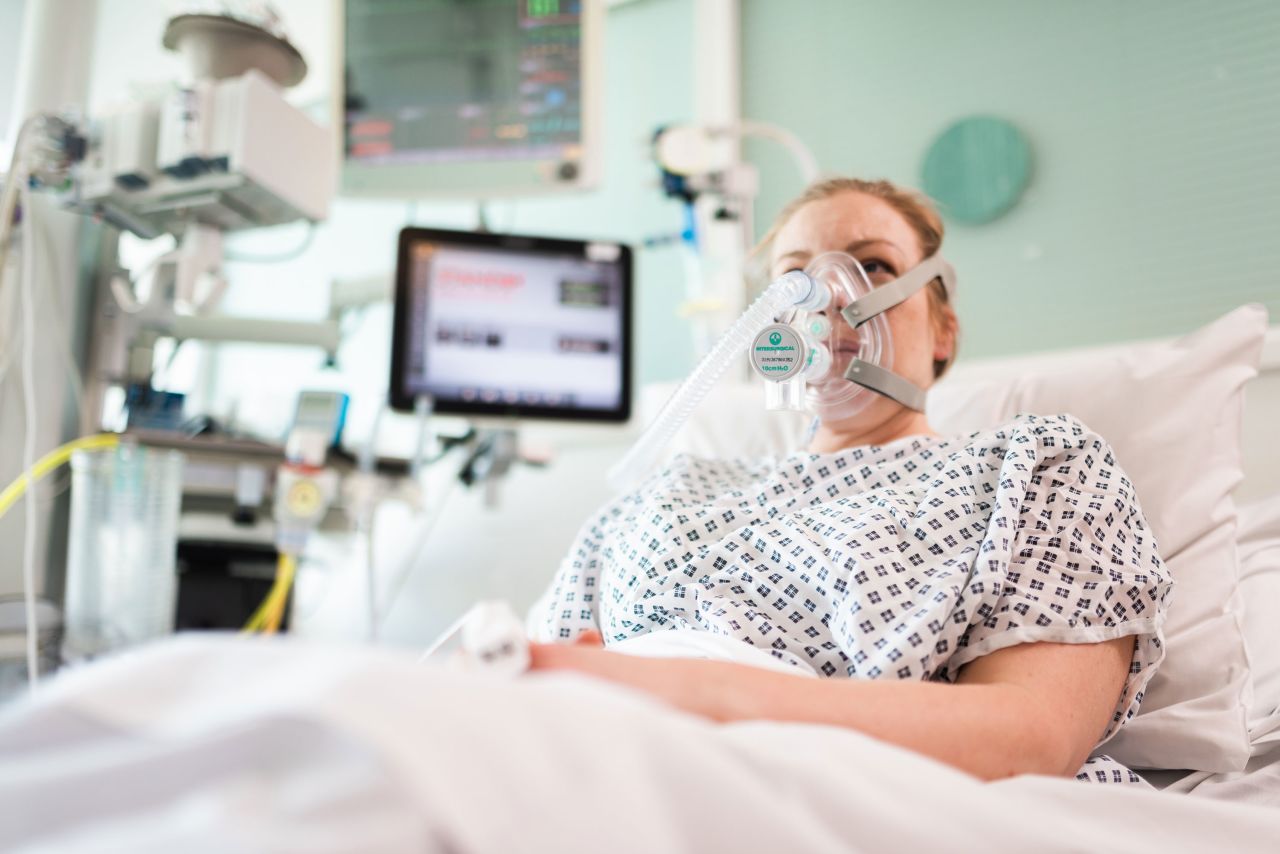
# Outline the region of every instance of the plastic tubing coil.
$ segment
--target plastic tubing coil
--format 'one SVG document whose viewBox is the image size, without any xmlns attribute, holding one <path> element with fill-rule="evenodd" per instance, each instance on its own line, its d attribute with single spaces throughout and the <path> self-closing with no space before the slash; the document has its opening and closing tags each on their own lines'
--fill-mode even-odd
<svg viewBox="0 0 1280 854">
<path fill-rule="evenodd" d="M 816 289 L 812 280 L 801 271 L 792 271 L 775 280 L 746 310 L 720 338 L 708 353 L 676 390 L 651 424 L 617 464 L 608 473 L 610 485 L 617 490 L 626 489 L 642 479 L 653 467 L 663 449 L 684 424 L 730 365 L 744 354 L 755 336 L 765 327 L 774 322 L 777 315 L 787 309 L 813 298 Z"/>
</svg>

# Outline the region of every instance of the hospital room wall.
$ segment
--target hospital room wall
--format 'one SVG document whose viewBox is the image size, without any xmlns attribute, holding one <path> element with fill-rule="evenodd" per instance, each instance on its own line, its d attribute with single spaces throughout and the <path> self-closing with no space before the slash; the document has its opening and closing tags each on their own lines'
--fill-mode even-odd
<svg viewBox="0 0 1280 854">
<path fill-rule="evenodd" d="M 1226 2 L 969 0 L 965 2 L 838 0 L 743 0 L 744 114 L 788 127 L 813 148 L 824 171 L 890 179 L 918 187 L 925 150 L 937 133 L 962 116 L 987 113 L 1013 121 L 1030 137 L 1034 173 L 1024 201 L 999 221 L 978 227 L 950 223 L 944 249 L 959 271 L 963 356 L 994 356 L 1183 333 L 1244 302 L 1261 301 L 1280 319 L 1280 243 L 1274 236 L 1280 217 L 1280 61 L 1280 5 L 1270 0 L 1230 0 Z M 757 219 L 762 229 L 796 188 L 784 155 L 762 143 L 748 149 L 764 175 Z"/>
<path fill-rule="evenodd" d="M 612 7 L 607 14 L 605 56 L 604 177 L 599 187 L 587 193 L 495 202 L 488 206 L 491 228 L 535 234 L 612 239 L 636 245 L 649 235 L 679 231 L 679 206 L 661 197 L 647 149 L 647 139 L 658 124 L 689 119 L 693 102 L 690 81 L 693 60 L 692 7 L 683 0 L 649 0 Z M 391 200 L 337 199 L 310 249 L 295 261 L 272 265 L 231 264 L 227 269 L 231 286 L 221 309 L 230 314 L 305 319 L 321 318 L 327 309 L 329 282 L 336 277 L 391 276 L 397 232 L 407 223 L 464 228 L 476 226 L 475 204 L 431 201 L 424 188 L 423 198 Z M 300 382 L 385 388 L 390 321 L 387 306 L 376 306 L 354 321 L 340 376 L 321 374 L 317 354 L 241 345 L 222 347 L 212 371 L 197 346 L 184 348 L 171 371 L 176 387 L 210 376 L 209 402 L 217 411 L 237 398 L 240 417 L 250 413 L 262 425 L 279 426 L 287 418 Z M 174 80 L 180 72 L 175 58 L 159 46 L 169 4 L 164 0 L 103 0 L 95 51 L 94 103 L 99 108 L 140 83 Z M 638 331 L 637 377 L 641 381 L 682 376 L 690 360 L 686 333 L 675 327 L 675 305 L 683 291 L 683 268 L 675 248 L 636 251 Z M 311 64 L 308 78 L 291 96 L 296 103 L 327 111 L 332 29 L 327 0 L 276 0 L 286 27 Z M 288 250 L 304 236 L 304 226 L 292 225 L 233 237 L 228 247 L 238 252 L 269 255 Z M 372 419 L 368 400 L 356 400 L 352 428 L 360 430 Z"/>
</svg>

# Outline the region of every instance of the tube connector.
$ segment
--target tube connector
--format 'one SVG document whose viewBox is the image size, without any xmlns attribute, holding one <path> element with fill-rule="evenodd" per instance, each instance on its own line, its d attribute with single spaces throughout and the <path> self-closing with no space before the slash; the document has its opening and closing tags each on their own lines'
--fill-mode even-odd
<svg viewBox="0 0 1280 854">
<path fill-rule="evenodd" d="M 794 287 L 797 297 L 794 302 L 795 307 L 804 311 L 817 312 L 825 310 L 831 302 L 831 294 L 829 289 L 802 271 L 793 270 L 780 277 L 774 284 L 786 282 L 789 289 Z"/>
</svg>

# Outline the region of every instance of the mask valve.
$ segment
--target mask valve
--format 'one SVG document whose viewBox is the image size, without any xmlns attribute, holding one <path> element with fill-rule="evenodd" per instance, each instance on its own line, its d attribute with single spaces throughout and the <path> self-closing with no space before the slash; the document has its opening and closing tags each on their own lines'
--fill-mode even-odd
<svg viewBox="0 0 1280 854">
<path fill-rule="evenodd" d="M 813 331 L 808 328 L 798 329 L 794 324 L 774 323 L 764 328 L 755 336 L 750 347 L 750 362 L 754 372 L 766 380 L 766 410 L 805 410 L 805 386 L 826 376 L 832 365 L 832 354 L 818 339 L 829 334 L 831 324 L 818 314 L 811 319 L 820 322 Z M 825 335 L 821 325 L 825 324 Z"/>
</svg>

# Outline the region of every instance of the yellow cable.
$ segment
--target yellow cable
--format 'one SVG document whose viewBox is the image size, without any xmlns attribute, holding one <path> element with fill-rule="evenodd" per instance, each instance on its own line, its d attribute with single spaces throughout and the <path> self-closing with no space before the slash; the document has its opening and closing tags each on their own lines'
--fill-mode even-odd
<svg viewBox="0 0 1280 854">
<path fill-rule="evenodd" d="M 76 451 L 113 447 L 119 444 L 120 437 L 115 434 L 105 433 L 74 440 L 51 451 L 34 463 L 30 470 L 21 474 L 0 493 L 0 516 L 4 515 L 10 508 L 25 492 L 32 483 L 42 478 L 69 460 Z"/>
<path fill-rule="evenodd" d="M 289 604 L 289 590 L 293 585 L 293 575 L 297 568 L 297 562 L 291 559 L 285 570 L 286 574 L 284 582 L 284 588 L 276 600 L 266 623 L 265 634 L 274 635 L 284 620 L 284 610 Z"/>
<path fill-rule="evenodd" d="M 297 562 L 295 556 L 281 552 L 274 582 L 272 588 L 241 631 L 246 632 L 262 631 L 266 633 L 273 633 L 277 631 L 282 620 L 289 594 L 296 572 Z"/>
<path fill-rule="evenodd" d="M 288 592 L 291 585 L 291 577 L 285 569 L 286 575 L 282 583 L 281 588 L 272 599 L 264 616 L 262 626 L 263 634 L 273 634 L 277 631 L 282 620 L 284 610 L 288 597 Z"/>
<path fill-rule="evenodd" d="M 259 605 L 245 625 L 243 631 L 250 632 L 262 628 L 264 619 L 268 610 L 274 599 L 281 577 L 279 568 L 277 574 L 270 590 L 267 595 Z"/>
<path fill-rule="evenodd" d="M 296 571 L 296 560 L 291 556 L 285 556 L 281 569 L 283 577 L 279 590 L 264 619 L 263 631 L 267 634 L 273 634 L 278 630 L 283 618 L 286 608 L 289 594 Z"/>
</svg>

